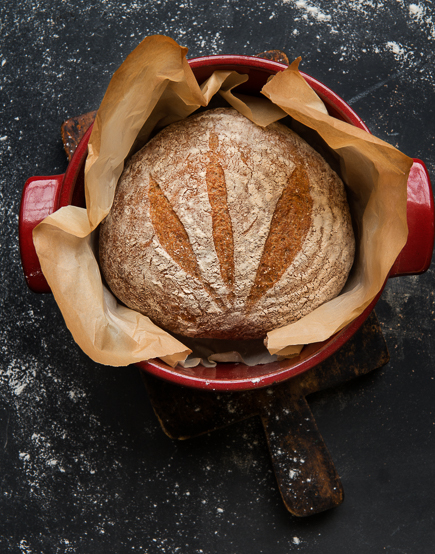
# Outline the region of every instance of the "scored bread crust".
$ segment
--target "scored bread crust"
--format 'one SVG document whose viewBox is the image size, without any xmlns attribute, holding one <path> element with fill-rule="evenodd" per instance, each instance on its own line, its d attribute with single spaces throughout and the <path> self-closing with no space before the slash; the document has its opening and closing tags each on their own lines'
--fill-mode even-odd
<svg viewBox="0 0 435 554">
<path fill-rule="evenodd" d="M 350 213 L 342 181 L 321 156 L 301 138 L 283 124 L 275 123 L 265 128 L 256 125 L 233 109 L 220 108 L 201 113 L 166 127 L 128 161 L 118 183 L 112 208 L 100 227 L 99 252 L 101 270 L 108 285 L 116 297 L 129 307 L 147 316 L 160 327 L 184 336 L 229 339 L 247 339 L 264 337 L 268 331 L 298 320 L 322 304 L 338 295 L 346 282 L 354 258 L 355 244 Z"/>
</svg>

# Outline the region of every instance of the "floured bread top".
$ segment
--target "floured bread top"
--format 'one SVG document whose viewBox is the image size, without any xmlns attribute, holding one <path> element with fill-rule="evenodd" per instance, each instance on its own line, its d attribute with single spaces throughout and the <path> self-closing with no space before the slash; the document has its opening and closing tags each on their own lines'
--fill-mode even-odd
<svg viewBox="0 0 435 554">
<path fill-rule="evenodd" d="M 222 108 L 204 112 L 166 127 L 129 160 L 119 180 L 111 211 L 100 227 L 100 263 L 103 274 L 112 292 L 127 306 L 146 315 L 160 327 L 185 336 L 242 339 L 264 337 L 268 331 L 299 319 L 339 293 L 347 279 L 354 257 L 355 244 L 350 215 L 343 183 L 322 157 L 297 135 L 279 122 L 262 129 L 233 109 Z"/>
</svg>

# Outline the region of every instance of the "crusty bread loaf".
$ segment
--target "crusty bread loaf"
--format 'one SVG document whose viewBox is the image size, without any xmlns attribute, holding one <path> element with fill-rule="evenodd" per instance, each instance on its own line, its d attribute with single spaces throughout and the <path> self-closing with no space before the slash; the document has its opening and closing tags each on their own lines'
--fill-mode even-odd
<svg viewBox="0 0 435 554">
<path fill-rule="evenodd" d="M 347 279 L 354 257 L 354 235 L 343 183 L 322 157 L 297 135 L 279 122 L 262 129 L 233 109 L 221 108 L 204 112 L 166 127 L 129 160 L 119 180 L 113 205 L 100 230 L 100 263 L 103 274 L 112 292 L 127 306 L 146 315 L 159 326 L 184 336 L 242 339 L 264 337 L 268 331 L 297 320 L 339 293 Z"/>
</svg>

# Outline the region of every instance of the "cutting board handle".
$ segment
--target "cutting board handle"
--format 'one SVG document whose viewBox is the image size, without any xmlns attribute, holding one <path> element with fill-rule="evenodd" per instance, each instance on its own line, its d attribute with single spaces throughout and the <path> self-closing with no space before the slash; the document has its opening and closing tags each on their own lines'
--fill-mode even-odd
<svg viewBox="0 0 435 554">
<path fill-rule="evenodd" d="M 407 186 L 407 208 L 408 238 L 406 243 L 391 269 L 389 277 L 420 274 L 426 271 L 430 266 L 434 244 L 434 235 L 435 223 L 433 194 L 429 175 L 425 165 L 421 160 L 415 159 L 411 168 Z"/>
</svg>

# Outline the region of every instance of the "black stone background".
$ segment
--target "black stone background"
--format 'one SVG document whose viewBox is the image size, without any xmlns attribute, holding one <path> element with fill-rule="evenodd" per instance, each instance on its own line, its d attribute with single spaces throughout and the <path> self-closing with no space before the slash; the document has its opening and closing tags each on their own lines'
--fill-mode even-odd
<svg viewBox="0 0 435 554">
<path fill-rule="evenodd" d="M 260 423 L 253 419 L 190 441 L 174 442 L 162 434 L 136 368 L 108 368 L 93 363 L 75 345 L 51 296 L 32 294 L 26 287 L 21 269 L 17 233 L 20 197 L 25 180 L 31 176 L 64 173 L 67 163 L 60 137 L 60 124 L 67 118 L 97 108 L 114 71 L 145 35 L 167 34 L 189 48 L 189 56 L 226 53 L 252 54 L 277 47 L 293 58 L 302 55 L 301 69 L 322 81 L 348 101 L 376 135 L 426 163 L 431 174 L 435 176 L 435 15 L 433 2 L 290 0 L 263 1 L 209 0 L 161 1 L 69 0 L 1 0 L 0 11 L 1 316 L 0 415 L 0 553 L 45 553 L 271 553 L 373 553 L 428 554 L 435 551 L 434 492 L 435 470 L 433 337 L 435 276 L 433 267 L 423 276 L 391 279 L 376 309 L 392 358 L 384 368 L 340 388 L 310 397 L 310 404 L 345 487 L 345 502 L 337 509 L 302 520 L 289 515 L 281 502 Z"/>
</svg>

